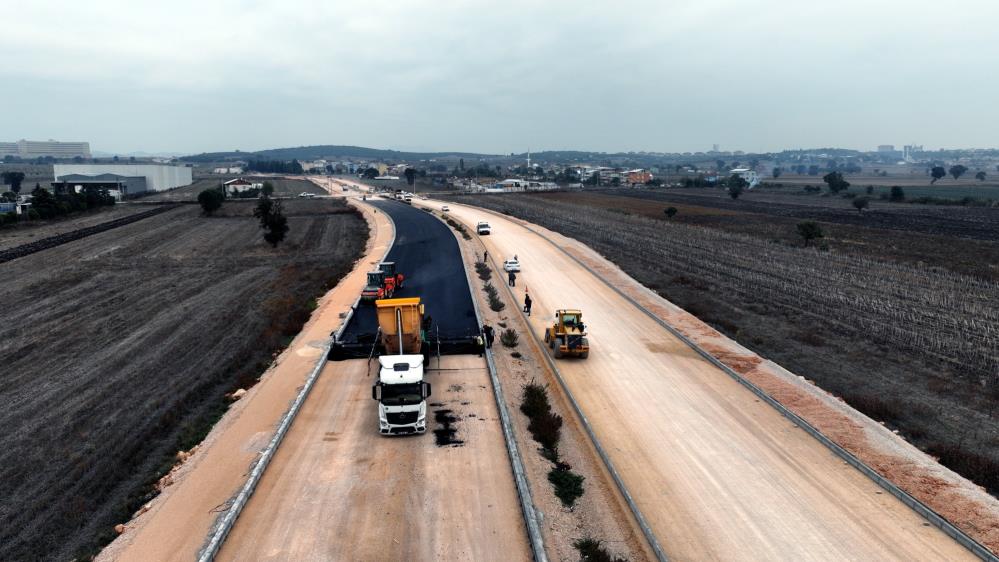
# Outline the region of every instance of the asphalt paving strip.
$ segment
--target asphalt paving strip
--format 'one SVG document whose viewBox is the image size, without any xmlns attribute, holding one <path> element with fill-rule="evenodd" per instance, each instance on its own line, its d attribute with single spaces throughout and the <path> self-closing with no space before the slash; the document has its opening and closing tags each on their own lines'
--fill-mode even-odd
<svg viewBox="0 0 999 562">
<path fill-rule="evenodd" d="M 375 200 L 368 202 L 394 221 L 396 232 L 395 242 L 386 259 L 395 262 L 397 271 L 405 275 L 403 287 L 395 292 L 395 298 L 420 297 L 432 324 L 427 337 L 434 341 L 439 338 L 442 343 L 441 354 L 474 352 L 470 346 L 479 330 L 457 240 L 446 225 L 430 214 L 396 201 Z M 375 308 L 372 303 L 360 303 L 339 340 L 345 344 L 331 352 L 330 359 L 367 356 L 374 341 L 378 326 Z M 432 354 L 437 351 L 432 343 Z"/>
</svg>

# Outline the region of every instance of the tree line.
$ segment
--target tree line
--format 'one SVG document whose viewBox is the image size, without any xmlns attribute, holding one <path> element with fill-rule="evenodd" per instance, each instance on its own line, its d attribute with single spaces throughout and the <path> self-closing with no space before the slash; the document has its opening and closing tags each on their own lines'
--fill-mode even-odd
<svg viewBox="0 0 999 562">
<path fill-rule="evenodd" d="M 289 162 L 277 160 L 251 160 L 247 162 L 246 169 L 249 171 L 254 171 L 264 173 L 293 174 L 303 174 L 304 170 L 298 160 L 293 160 Z"/>
</svg>

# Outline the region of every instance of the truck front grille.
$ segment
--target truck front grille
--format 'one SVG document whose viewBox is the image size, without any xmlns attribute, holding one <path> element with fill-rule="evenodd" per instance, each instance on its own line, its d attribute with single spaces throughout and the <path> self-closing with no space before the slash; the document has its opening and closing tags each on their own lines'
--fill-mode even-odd
<svg viewBox="0 0 999 562">
<path fill-rule="evenodd" d="M 403 425 L 416 423 L 419 415 L 419 411 L 414 411 L 408 412 L 387 413 L 386 416 L 388 422 L 393 425 Z"/>
</svg>

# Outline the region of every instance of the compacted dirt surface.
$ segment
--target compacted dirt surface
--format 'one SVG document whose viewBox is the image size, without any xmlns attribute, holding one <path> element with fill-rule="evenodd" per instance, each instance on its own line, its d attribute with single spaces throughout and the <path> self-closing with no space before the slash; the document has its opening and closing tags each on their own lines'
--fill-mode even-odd
<svg viewBox="0 0 999 562">
<path fill-rule="evenodd" d="M 468 224 L 488 219 L 494 231 L 483 239 L 490 254 L 499 258 L 518 254 L 523 268 L 515 290 L 519 301 L 528 290 L 534 300 L 531 328 L 540 334 L 558 307 L 581 308 L 590 333 L 591 353 L 587 360 L 559 360 L 560 371 L 666 553 L 674 559 L 740 559 L 853 560 L 972 559 L 972 554 L 914 513 L 720 370 L 709 363 L 556 248 L 516 222 L 480 210 L 451 203 L 451 214 Z"/>
<path fill-rule="evenodd" d="M 584 493 L 570 509 L 557 498 L 548 476 L 554 465 L 531 435 L 527 416 L 520 410 L 525 385 L 532 383 L 547 385 L 554 412 L 567 420 L 575 420 L 571 406 L 557 390 L 558 383 L 543 356 L 544 351 L 529 335 L 527 318 L 519 312 L 520 305 L 504 292 L 499 293 L 506 307 L 498 312 L 491 309 L 484 288 L 485 281 L 476 273 L 475 264 L 484 258 L 493 271 L 489 282 L 500 286 L 503 282 L 501 260 L 485 256 L 482 241 L 476 235 L 467 241 L 455 233 L 459 241 L 480 312 L 485 322 L 499 333 L 508 328 L 519 334 L 517 345 L 507 347 L 498 335 L 491 351 L 529 483 L 548 555 L 550 560 L 575 560 L 580 556 L 572 543 L 583 538 L 599 540 L 604 548 L 614 556 L 622 556 L 631 562 L 655 559 L 638 525 L 580 424 L 567 422 L 562 428 L 558 448 L 560 460 L 584 478 Z M 440 208 L 438 204 L 426 205 L 420 200 L 417 205 L 433 209 L 438 215 Z"/>
<path fill-rule="evenodd" d="M 302 327 L 294 318 L 309 315 L 308 299 L 320 295 L 351 269 L 364 246 L 364 222 L 340 202 L 313 199 L 286 206 L 291 231 L 277 250 L 264 243 L 250 203 L 227 203 L 217 217 L 203 218 L 195 205 L 184 206 L 150 218 L 2 264 L 3 302 L 0 312 L 0 413 L 0 560 L 68 559 L 93 553 L 99 543 L 114 536 L 114 524 L 126 522 L 133 511 L 149 500 L 157 477 L 170 468 L 176 450 L 194 445 L 226 405 L 223 394 L 242 384 L 252 384 L 271 362 L 271 352 Z"/>
<path fill-rule="evenodd" d="M 370 393 L 375 376 L 364 359 L 329 363 L 220 553 L 220 560 L 529 560 L 530 550 L 483 358 L 472 356 L 443 356 L 439 372 L 434 358 L 427 376 L 434 390 L 429 402 L 427 435 L 388 438 L 378 435 L 377 407 Z"/>
</svg>

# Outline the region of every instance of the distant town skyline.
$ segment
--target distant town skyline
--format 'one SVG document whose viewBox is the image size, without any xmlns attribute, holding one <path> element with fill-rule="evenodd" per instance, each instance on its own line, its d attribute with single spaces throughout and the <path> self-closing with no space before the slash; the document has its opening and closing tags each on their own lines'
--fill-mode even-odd
<svg viewBox="0 0 999 562">
<path fill-rule="evenodd" d="M 565 2 L 492 1 L 471 5 L 381 1 L 316 4 L 299 0 L 207 3 L 184 0 L 137 9 L 123 0 L 101 0 L 87 4 L 53 0 L 23 4 L 8 14 L 0 48 L 17 56 L 4 57 L 3 135 L 7 139 L 89 141 L 96 152 L 192 153 L 324 144 L 340 144 L 424 151 L 462 151 L 495 154 L 562 149 L 614 152 L 706 152 L 716 143 L 730 150 L 769 152 L 791 147 L 873 150 L 880 144 L 957 148 L 994 146 L 999 110 L 993 102 L 999 79 L 991 69 L 999 55 L 992 22 L 999 16 L 999 4 L 982 0 L 953 0 L 944 14 L 898 0 L 813 4 L 788 0 L 626 1 L 607 6 Z M 79 40 L 80 29 L 114 29 L 93 42 Z"/>
</svg>

